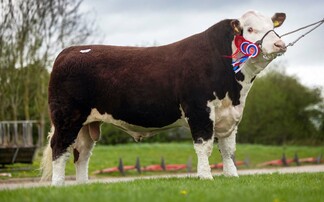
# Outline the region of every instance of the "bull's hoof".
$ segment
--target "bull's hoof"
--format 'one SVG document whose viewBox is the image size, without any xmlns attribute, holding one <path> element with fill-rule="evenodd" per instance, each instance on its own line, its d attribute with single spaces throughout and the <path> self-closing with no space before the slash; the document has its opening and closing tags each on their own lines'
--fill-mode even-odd
<svg viewBox="0 0 324 202">
<path fill-rule="evenodd" d="M 213 176 L 211 174 L 205 175 L 207 174 L 204 175 L 198 174 L 198 178 L 202 180 L 213 180 Z"/>
<path fill-rule="evenodd" d="M 239 177 L 238 173 L 236 172 L 233 173 L 229 172 L 225 172 L 223 173 L 225 177 Z"/>
<path fill-rule="evenodd" d="M 234 164 L 232 160 L 228 162 L 225 161 L 224 163 L 223 172 L 224 176 L 229 177 L 238 177 L 237 169 Z"/>
<path fill-rule="evenodd" d="M 51 186 L 57 186 L 55 187 L 65 186 L 64 180 L 63 182 L 53 181 L 51 184 Z"/>
</svg>

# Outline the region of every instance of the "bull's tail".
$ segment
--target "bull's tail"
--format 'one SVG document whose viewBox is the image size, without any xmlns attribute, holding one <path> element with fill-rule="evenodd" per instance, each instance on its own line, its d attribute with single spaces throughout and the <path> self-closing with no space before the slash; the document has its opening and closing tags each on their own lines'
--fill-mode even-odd
<svg viewBox="0 0 324 202">
<path fill-rule="evenodd" d="M 52 149 L 50 145 L 51 139 L 54 134 L 54 131 L 55 129 L 53 125 L 50 132 L 49 131 L 48 139 L 48 143 L 46 147 L 43 152 L 43 156 L 42 158 L 41 165 L 40 169 L 42 174 L 41 179 L 41 181 L 45 181 L 50 179 L 52 175 Z"/>
</svg>

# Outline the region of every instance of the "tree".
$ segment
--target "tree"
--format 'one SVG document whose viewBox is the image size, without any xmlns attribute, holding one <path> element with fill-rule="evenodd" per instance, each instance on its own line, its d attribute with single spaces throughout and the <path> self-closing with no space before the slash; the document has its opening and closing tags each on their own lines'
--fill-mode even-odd
<svg viewBox="0 0 324 202">
<path fill-rule="evenodd" d="M 317 144 L 324 141 L 324 135 L 320 128 L 323 127 L 323 117 L 324 113 L 323 108 L 323 99 L 320 88 L 310 88 L 302 85 L 295 77 L 286 75 L 283 71 L 273 70 L 262 77 L 257 79 L 247 98 L 247 102 L 242 121 L 239 127 L 238 136 L 238 141 L 250 143 L 275 144 L 300 143 Z"/>
<path fill-rule="evenodd" d="M 48 71 L 56 55 L 62 48 L 75 44 L 85 43 L 87 39 L 93 31 L 93 23 L 88 21 L 79 10 L 82 0 L 34 0 L 30 1 L 20 0 L 0 0 L 0 107 L 0 120 L 35 119 L 44 121 L 47 115 L 47 87 L 49 75 Z"/>
</svg>

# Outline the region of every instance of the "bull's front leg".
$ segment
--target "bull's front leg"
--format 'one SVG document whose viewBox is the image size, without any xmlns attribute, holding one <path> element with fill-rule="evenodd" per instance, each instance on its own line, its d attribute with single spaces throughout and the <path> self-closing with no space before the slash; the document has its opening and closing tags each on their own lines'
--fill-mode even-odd
<svg viewBox="0 0 324 202">
<path fill-rule="evenodd" d="M 212 136 L 212 138 L 208 140 L 204 140 L 201 138 L 198 139 L 198 141 L 194 142 L 194 148 L 196 152 L 198 160 L 197 171 L 197 176 L 201 179 L 213 179 L 211 172 L 211 169 L 209 163 L 209 158 L 212 152 L 213 148 L 213 145 L 214 139 Z"/>
<path fill-rule="evenodd" d="M 233 176 L 238 177 L 237 169 L 234 163 L 234 155 L 236 148 L 236 137 L 237 127 L 236 127 L 229 137 L 219 137 L 218 140 L 218 146 L 222 156 L 223 162 L 223 172 L 225 176 Z"/>
<path fill-rule="evenodd" d="M 201 108 L 201 110 L 197 110 L 197 107 L 194 112 L 189 113 L 188 120 L 194 143 L 194 148 L 197 155 L 198 160 L 197 171 L 197 176 L 201 179 L 213 179 L 211 172 L 211 169 L 209 163 L 209 159 L 208 159 L 212 152 L 214 139 L 213 130 L 213 124 L 209 117 L 208 110 L 205 108 Z"/>
</svg>

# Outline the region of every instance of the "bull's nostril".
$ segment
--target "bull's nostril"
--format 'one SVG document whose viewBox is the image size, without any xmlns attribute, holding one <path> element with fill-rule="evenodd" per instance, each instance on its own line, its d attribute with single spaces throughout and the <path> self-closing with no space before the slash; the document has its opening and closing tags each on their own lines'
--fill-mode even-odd
<svg viewBox="0 0 324 202">
<path fill-rule="evenodd" d="M 279 44 L 275 43 L 274 45 L 277 47 L 281 48 L 282 46 L 283 48 L 282 44 Z"/>
<path fill-rule="evenodd" d="M 281 50 L 286 50 L 286 46 L 285 43 L 280 42 L 276 42 L 275 44 L 274 42 L 274 46 L 280 49 Z"/>
</svg>

